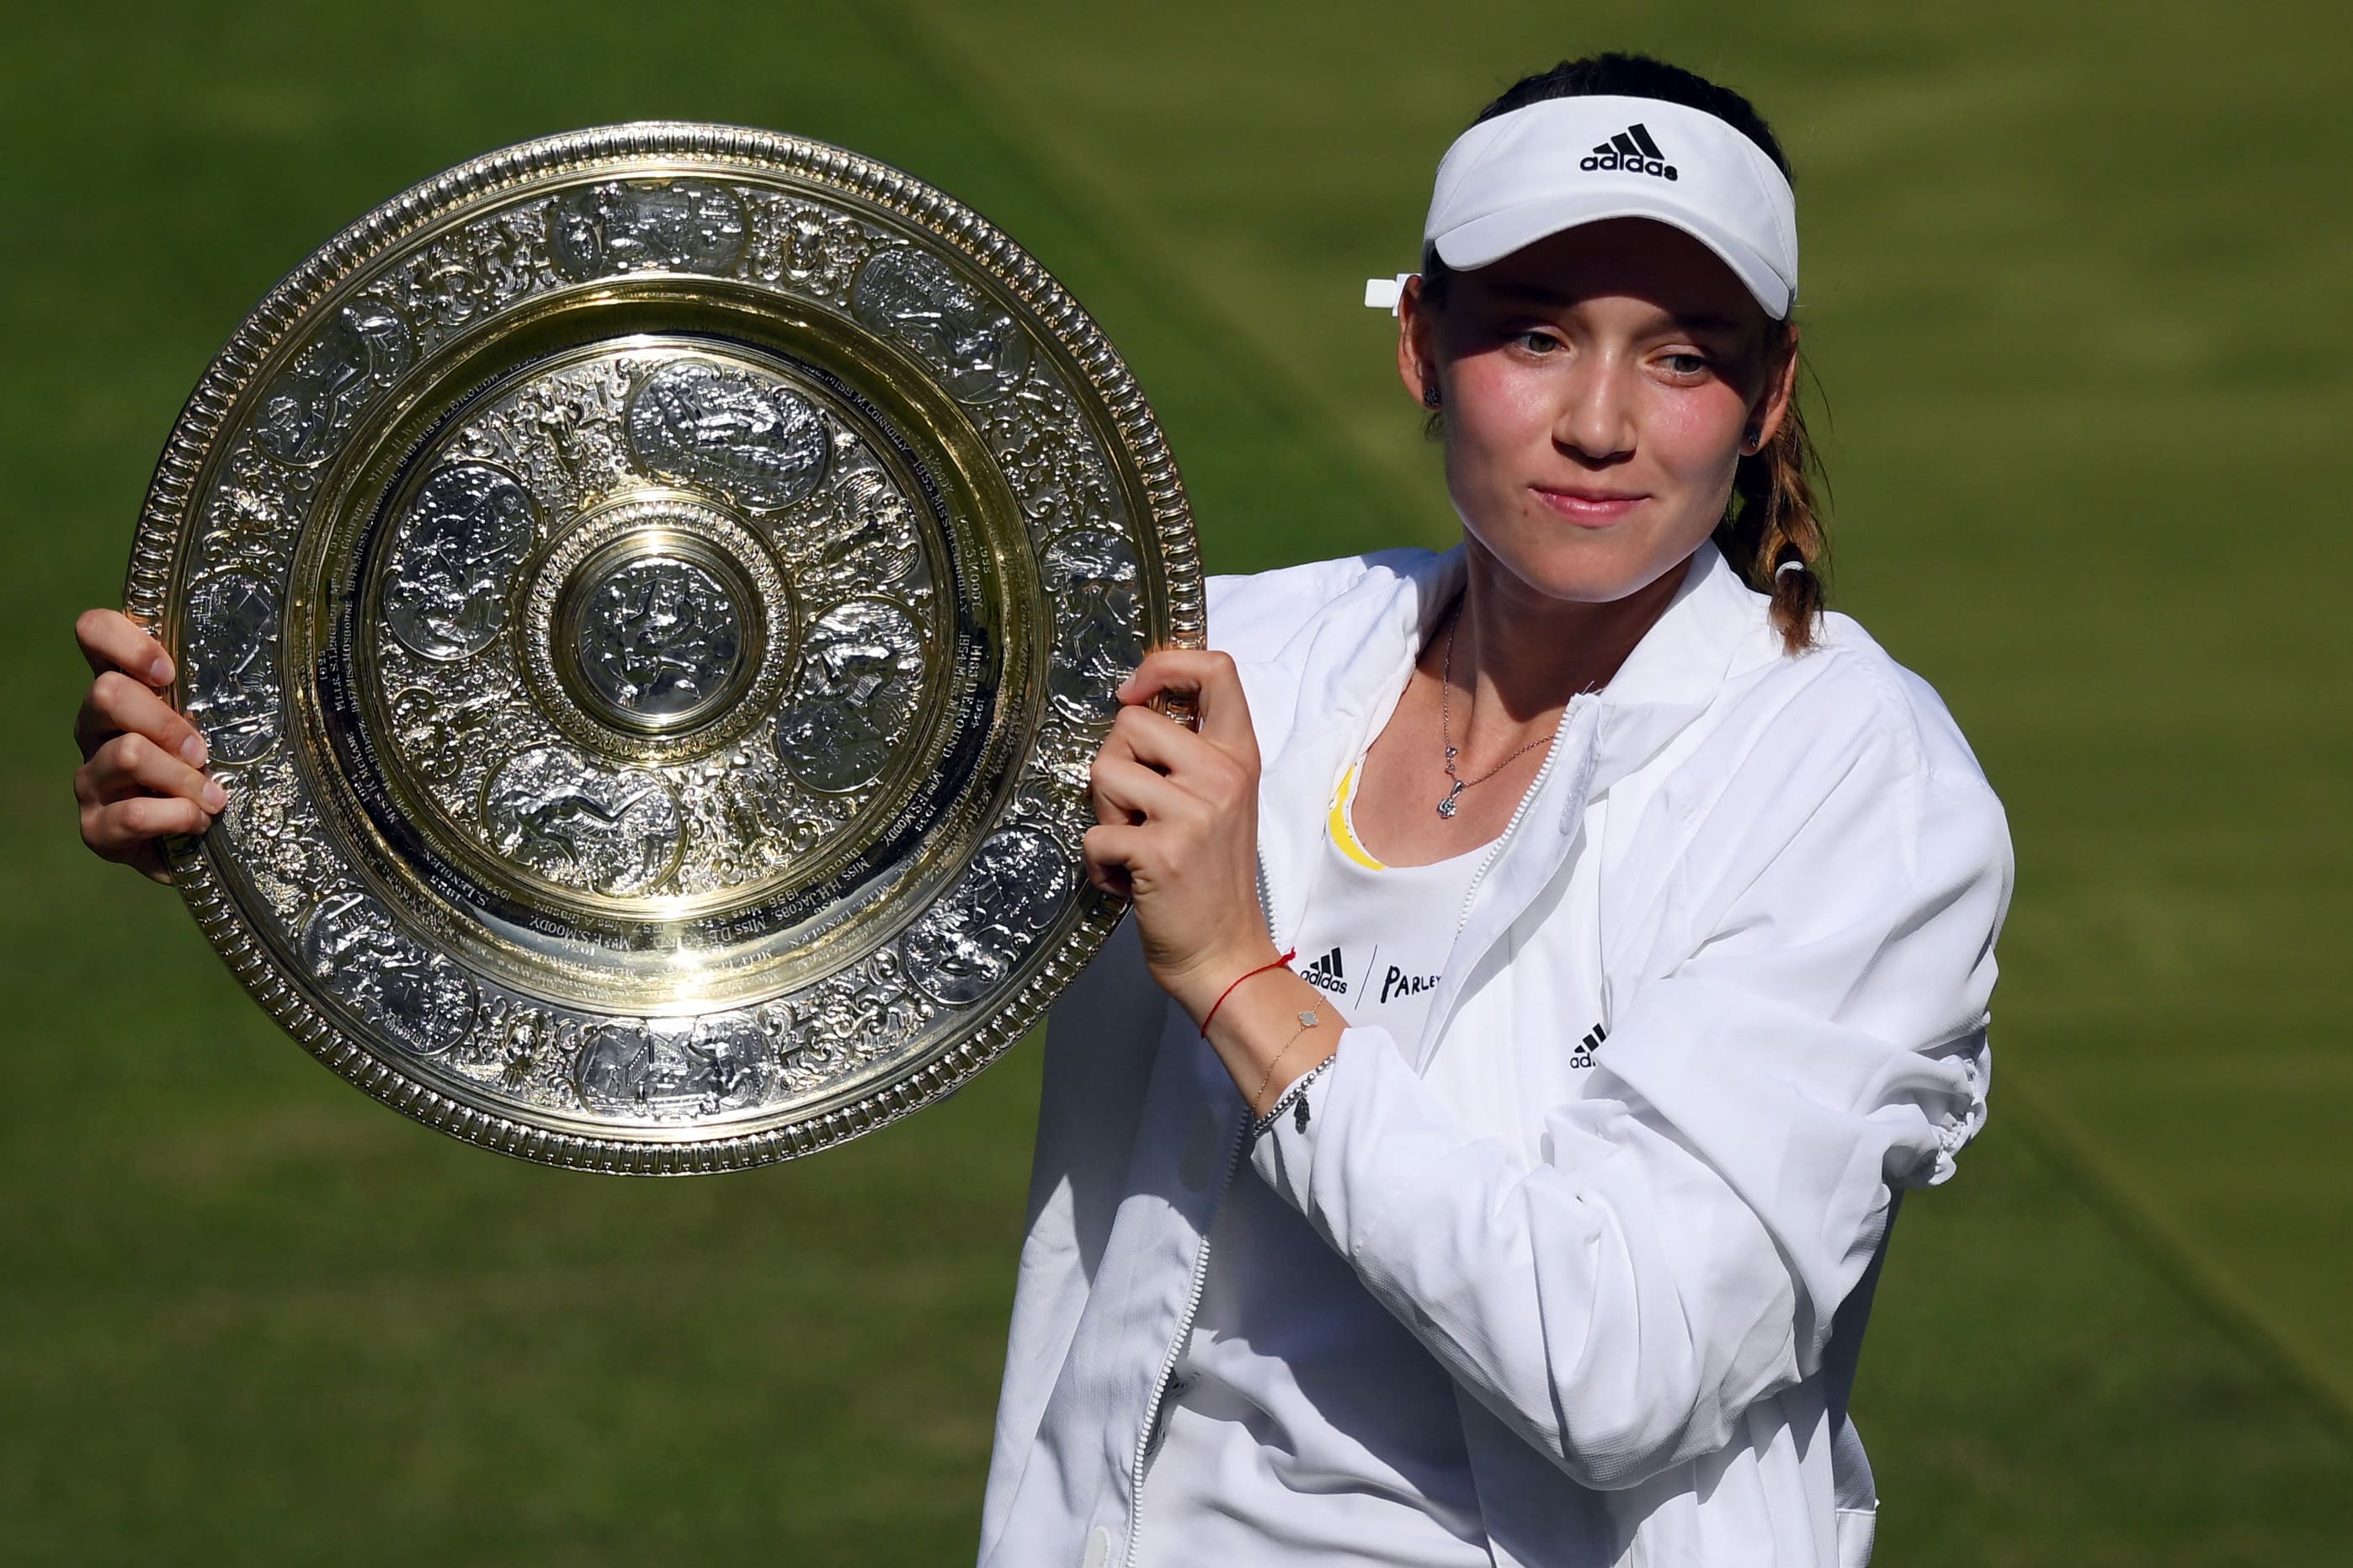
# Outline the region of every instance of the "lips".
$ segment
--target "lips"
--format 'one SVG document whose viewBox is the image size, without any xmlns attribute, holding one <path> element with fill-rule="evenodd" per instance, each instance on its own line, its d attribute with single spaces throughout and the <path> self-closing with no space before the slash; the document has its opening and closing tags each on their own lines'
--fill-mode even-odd
<svg viewBox="0 0 2353 1568">
<path fill-rule="evenodd" d="M 1565 520 L 1583 526 L 1600 527 L 1625 518 L 1647 497 L 1641 493 L 1625 493 L 1575 487 L 1550 487 L 1538 485 L 1530 487 L 1547 508 Z"/>
</svg>

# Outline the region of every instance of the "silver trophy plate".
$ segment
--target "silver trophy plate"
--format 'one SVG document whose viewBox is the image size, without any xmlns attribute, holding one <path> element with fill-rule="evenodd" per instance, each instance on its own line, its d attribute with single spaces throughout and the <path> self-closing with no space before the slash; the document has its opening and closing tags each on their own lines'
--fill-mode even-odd
<svg viewBox="0 0 2353 1568">
<path fill-rule="evenodd" d="M 262 1005 L 320 1059 L 385 1102 L 458 1137 L 521 1157 L 586 1170 L 658 1173 L 737 1169 L 824 1148 L 933 1101 L 1004 1052 L 1095 950 L 1122 910 L 1080 875 L 1090 763 L 1117 707 L 1113 689 L 1152 645 L 1200 645 L 1202 578 L 1180 480 L 1144 397 L 1098 329 L 1040 267 L 976 214 L 896 170 L 826 144 L 734 128 L 665 121 L 597 129 L 526 143 L 459 166 L 385 203 L 322 247 L 261 301 L 206 371 L 168 441 L 138 530 L 125 597 L 178 660 L 176 700 L 205 732 L 230 804 L 206 836 L 170 846 L 173 874 L 204 931 Z"/>
</svg>

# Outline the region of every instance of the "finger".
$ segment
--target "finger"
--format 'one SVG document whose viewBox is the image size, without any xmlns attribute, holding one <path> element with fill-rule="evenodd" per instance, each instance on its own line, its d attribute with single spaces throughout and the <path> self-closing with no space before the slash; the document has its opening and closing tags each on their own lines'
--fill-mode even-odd
<svg viewBox="0 0 2353 1568">
<path fill-rule="evenodd" d="M 1257 760 L 1255 737 L 1239 674 L 1229 655 L 1216 650 L 1162 648 L 1152 651 L 1115 693 L 1124 703 L 1144 704 L 1167 691 L 1195 695 L 1200 734 L 1237 756 Z"/>
<path fill-rule="evenodd" d="M 82 827 L 86 845 L 104 858 L 127 860 L 138 858 L 142 845 L 152 847 L 154 840 L 167 835 L 199 835 L 210 826 L 211 817 L 194 804 L 182 798 L 142 795 L 96 806 L 85 813 Z"/>
<path fill-rule="evenodd" d="M 94 607 L 80 614 L 75 624 L 76 638 L 93 673 L 119 668 L 157 688 L 168 685 L 174 675 L 173 663 L 155 637 L 121 611 Z"/>
<path fill-rule="evenodd" d="M 1082 853 L 1088 859 L 1108 865 L 1129 866 L 1148 849 L 1147 829 L 1131 825 L 1099 825 L 1086 830 L 1082 837 Z"/>
<path fill-rule="evenodd" d="M 1091 884 L 1121 897 L 1134 896 L 1134 878 L 1129 858 L 1143 852 L 1142 828 L 1120 825 L 1104 825 L 1087 829 L 1082 838 L 1082 863 Z"/>
<path fill-rule="evenodd" d="M 1100 820 L 1107 825 L 1128 826 L 1187 816 L 1199 804 L 1197 799 L 1162 773 L 1130 758 L 1107 752 L 1099 755 L 1090 775 Z"/>
<path fill-rule="evenodd" d="M 1212 748 L 1209 743 L 1192 730 L 1173 722 L 1147 706 L 1124 706 L 1115 717 L 1099 755 L 1113 756 L 1139 763 L 1164 774 L 1174 774 Z"/>
<path fill-rule="evenodd" d="M 114 734 L 137 733 L 193 766 L 201 766 L 208 758 L 208 745 L 195 727 L 152 689 L 120 671 L 106 671 L 93 679 L 76 721 L 76 739 L 87 760 Z"/>
<path fill-rule="evenodd" d="M 105 743 L 76 774 L 76 792 L 86 805 L 101 805 L 140 795 L 177 796 L 208 812 L 216 812 L 227 804 L 223 786 L 142 735 L 123 734 Z"/>
</svg>

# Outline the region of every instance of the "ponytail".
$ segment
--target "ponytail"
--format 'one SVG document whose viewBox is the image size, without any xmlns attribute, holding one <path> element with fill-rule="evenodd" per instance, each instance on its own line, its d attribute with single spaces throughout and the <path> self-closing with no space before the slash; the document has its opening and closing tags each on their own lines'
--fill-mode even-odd
<svg viewBox="0 0 2353 1568">
<path fill-rule="evenodd" d="M 1800 654 L 1813 646 L 1826 604 L 1822 573 L 1827 564 L 1828 539 L 1811 483 L 1822 471 L 1794 396 L 1773 438 L 1757 453 L 1739 458 L 1725 515 L 1713 534 L 1715 543 L 1753 588 L 1771 595 L 1770 614 L 1788 654 Z"/>
</svg>

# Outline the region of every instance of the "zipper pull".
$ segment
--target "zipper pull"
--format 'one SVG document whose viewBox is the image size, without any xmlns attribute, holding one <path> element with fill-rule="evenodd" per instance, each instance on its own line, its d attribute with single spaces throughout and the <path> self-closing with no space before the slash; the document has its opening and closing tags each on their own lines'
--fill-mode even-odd
<svg viewBox="0 0 2353 1568">
<path fill-rule="evenodd" d="M 1159 1409 L 1155 1415 L 1153 1426 L 1147 1439 L 1145 1453 L 1147 1462 L 1155 1457 L 1165 1442 L 1171 1408 L 1183 1395 L 1189 1384 L 1189 1379 L 1179 1376 L 1171 1379 Z"/>
</svg>

